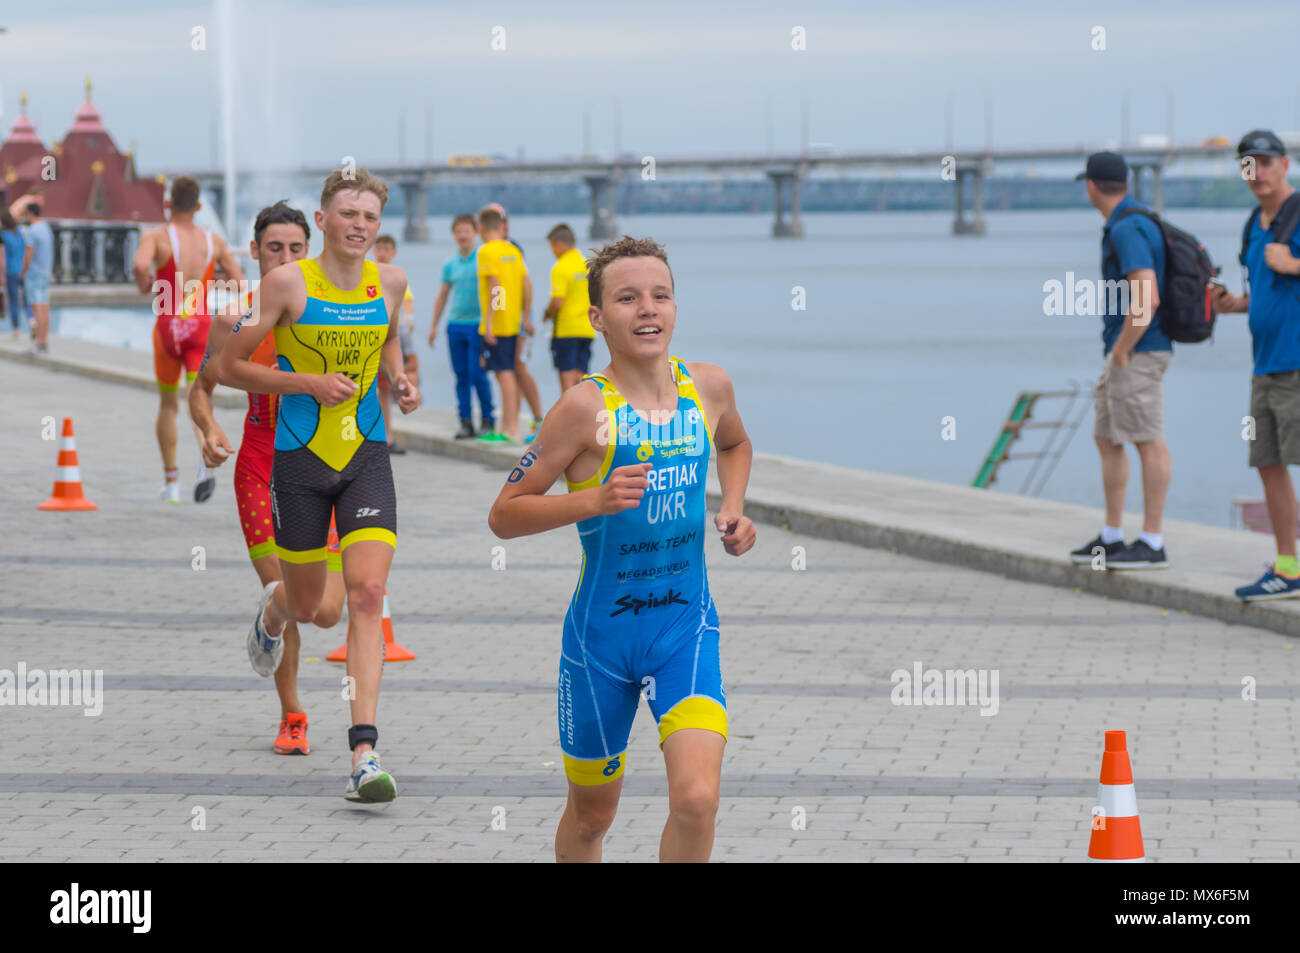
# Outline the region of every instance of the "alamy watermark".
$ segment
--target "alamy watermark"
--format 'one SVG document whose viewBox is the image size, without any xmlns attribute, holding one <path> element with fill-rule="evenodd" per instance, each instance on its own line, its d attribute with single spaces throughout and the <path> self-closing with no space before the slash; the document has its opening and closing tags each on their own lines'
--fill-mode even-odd
<svg viewBox="0 0 1300 953">
<path fill-rule="evenodd" d="M 97 717 L 103 712 L 103 670 L 45 670 L 37 668 L 28 669 L 26 662 L 19 662 L 16 671 L 0 667 L 0 706 L 41 706 L 82 707 L 84 716 Z"/>
<path fill-rule="evenodd" d="M 893 705 L 956 706 L 979 705 L 981 716 L 995 716 L 999 708 L 999 669 L 946 670 L 924 669 L 922 661 L 915 661 L 911 670 L 897 669 L 891 675 L 891 681 L 894 685 L 890 697 Z"/>
<path fill-rule="evenodd" d="M 1063 280 L 1049 279 L 1043 283 L 1043 313 L 1047 316 L 1096 316 L 1138 314 L 1134 322 L 1135 326 L 1145 326 L 1150 320 L 1150 300 L 1146 281 L 1129 279 L 1112 280 L 1108 279 L 1079 280 L 1073 271 L 1067 271 Z M 1130 310 L 1131 304 L 1136 310 Z"/>
</svg>

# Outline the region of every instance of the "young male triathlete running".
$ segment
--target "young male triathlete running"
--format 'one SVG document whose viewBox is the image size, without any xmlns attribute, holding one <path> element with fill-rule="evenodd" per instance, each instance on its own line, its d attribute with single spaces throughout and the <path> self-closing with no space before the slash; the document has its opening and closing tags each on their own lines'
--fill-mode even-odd
<svg viewBox="0 0 1300 953">
<path fill-rule="evenodd" d="M 224 238 L 194 224 L 194 216 L 201 207 L 198 181 L 186 175 L 174 178 L 167 203 L 169 225 L 144 232 L 132 266 L 138 290 L 154 296 L 155 325 L 153 336 L 155 373 L 160 393 L 160 405 L 156 423 L 156 434 L 163 462 L 165 482 L 160 494 L 165 502 L 176 503 L 180 498 L 177 444 L 178 386 L 182 368 L 189 384 L 198 373 L 211 321 L 206 298 L 213 283 L 216 265 L 220 265 L 227 283 L 239 288 L 245 278 Z M 207 501 L 215 487 L 215 478 L 200 461 L 193 493 L 195 502 Z"/>
<path fill-rule="evenodd" d="M 364 169 L 333 172 L 325 182 L 315 223 L 324 236 L 321 256 L 271 271 L 262 281 L 250 311 L 235 328 L 220 357 L 220 378 L 231 385 L 259 393 L 281 393 L 271 485 L 273 522 L 284 585 L 271 581 L 263 592 L 249 636 L 250 643 L 273 658 L 283 651 L 282 633 L 288 619 L 309 623 L 321 607 L 326 581 L 326 546 L 331 512 L 336 514 L 349 616 L 347 660 L 353 724 L 347 735 L 354 758 L 345 797 L 360 802 L 392 801 L 397 791 L 393 778 L 380 767 L 375 722 L 384 653 L 380 613 L 396 540 L 396 499 L 375 378 L 382 372 L 390 379 L 402 411 L 410 414 L 419 404 L 418 391 L 403 372 L 397 329 L 407 279 L 400 268 L 365 260 L 378 233 L 388 187 Z M 263 368 L 248 360 L 263 338 L 274 332 L 278 368 Z"/>
<path fill-rule="evenodd" d="M 557 861 L 600 860 L 603 835 L 613 821 L 620 793 L 629 733 L 642 691 L 656 720 L 668 775 L 669 815 L 660 844 L 660 860 L 707 860 L 711 851 L 727 725 L 719 656 L 719 624 L 705 573 L 706 479 L 710 448 L 716 449 L 723 503 L 713 522 L 726 552 L 739 556 L 754 546 L 755 528 L 742 511 L 753 451 L 736 408 L 731 381 L 721 367 L 669 357 L 676 316 L 672 277 L 664 250 L 652 240 L 625 238 L 607 245 L 589 262 L 590 320 L 610 348 L 611 364 L 564 393 L 543 422 L 537 439 L 508 478 L 488 518 L 492 530 L 502 539 L 533 534 L 576 522 L 583 552 L 579 581 L 564 621 L 559 677 L 559 725 L 569 796 L 555 839 Z M 569 494 L 547 495 L 552 483 L 563 472 Z"/>
<path fill-rule="evenodd" d="M 263 587 L 283 577 L 275 548 L 270 489 L 278 399 L 273 395 L 251 393 L 233 478 L 237 509 L 253 566 Z M 214 469 L 223 465 L 231 450 L 229 441 L 213 413 L 212 394 L 216 386 L 218 361 L 233 326 L 252 301 L 250 291 L 225 313 L 215 316 L 209 333 L 207 351 L 195 383 L 187 391 L 191 418 L 203 434 L 202 451 L 205 464 Z M 249 249 L 262 277 L 280 265 L 307 257 L 310 232 L 304 214 L 281 201 L 258 212 Z M 277 753 L 306 755 L 311 750 L 307 738 L 308 719 L 297 692 L 300 638 L 296 621 L 288 620 L 283 635 L 284 656 L 273 672 L 283 714 L 273 748 Z M 323 601 L 312 622 L 320 628 L 333 628 L 341 616 L 344 593 L 340 556 L 332 550 L 328 555 L 329 572 Z M 267 368 L 276 366 L 273 336 L 265 337 L 249 359 Z M 272 674 L 269 657 L 258 650 L 249 657 L 259 675 Z"/>
</svg>

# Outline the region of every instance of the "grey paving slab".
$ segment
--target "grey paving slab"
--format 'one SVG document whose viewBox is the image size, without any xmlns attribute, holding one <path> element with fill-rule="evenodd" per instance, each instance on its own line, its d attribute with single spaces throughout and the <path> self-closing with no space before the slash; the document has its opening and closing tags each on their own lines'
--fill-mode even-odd
<svg viewBox="0 0 1300 953">
<path fill-rule="evenodd" d="M 103 712 L 89 718 L 76 706 L 4 707 L 6 758 L 0 778 L 0 857 L 21 860 L 265 860 L 268 853 L 312 861 L 547 861 L 564 794 L 551 691 L 561 618 L 577 574 L 578 544 L 571 529 L 504 543 L 489 534 L 485 515 L 507 468 L 418 454 L 393 459 L 399 502 L 399 546 L 388 589 L 397 639 L 418 653 L 415 662 L 387 665 L 380 709 L 381 751 L 402 792 L 388 808 L 360 808 L 343 801 L 348 713 L 340 694 L 341 667 L 322 661 L 344 633 L 304 627 L 301 674 L 314 751 L 308 758 L 280 758 L 269 750 L 279 711 L 271 686 L 249 672 L 242 644 L 258 589 L 235 521 L 227 471 L 209 503 L 163 506 L 149 392 L 11 361 L 0 438 L 0 667 L 102 671 Z M 1122 727 L 1129 737 L 1148 855 L 1154 860 L 1240 859 L 1282 863 L 1299 859 L 1300 802 L 1297 657 L 1292 639 L 1269 631 L 822 539 L 762 524 L 756 549 L 739 561 L 711 548 L 707 564 L 722 623 L 731 726 L 714 858 L 720 860 L 1079 862 L 1086 854 L 1103 730 Z M 642 712 L 634 726 L 624 799 L 605 849 L 610 861 L 654 861 L 667 805 L 653 721 Z M 983 716 L 978 705 L 894 705 L 894 675 L 924 668 L 998 672 L 997 713 Z M 101 508 L 85 515 L 36 512 L 53 479 L 57 445 L 40 439 L 43 416 L 74 416 L 86 492 Z M 182 426 L 181 463 L 188 474 L 198 453 Z M 239 411 L 221 409 L 228 432 L 238 432 Z M 790 566 L 796 545 L 809 556 L 806 571 Z M 495 546 L 504 546 L 506 570 L 491 569 Z M 505 809 L 506 830 L 491 828 L 496 807 Z M 951 532 L 967 532 L 954 510 Z"/>
</svg>

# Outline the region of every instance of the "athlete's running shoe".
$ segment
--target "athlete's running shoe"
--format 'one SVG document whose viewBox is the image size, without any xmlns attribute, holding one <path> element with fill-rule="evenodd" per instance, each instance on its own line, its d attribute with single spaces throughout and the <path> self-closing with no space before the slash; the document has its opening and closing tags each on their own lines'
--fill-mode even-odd
<svg viewBox="0 0 1300 953">
<path fill-rule="evenodd" d="M 180 503 L 180 490 L 179 481 L 168 481 L 160 490 L 160 496 L 164 503 Z"/>
<path fill-rule="evenodd" d="M 495 431 L 481 435 L 476 439 L 488 443 L 508 443 L 512 442 L 510 438 L 499 431 Z"/>
<path fill-rule="evenodd" d="M 1300 578 L 1293 579 L 1277 574 L 1273 565 L 1267 565 L 1265 574 L 1253 584 L 1237 588 L 1234 592 L 1238 598 L 1245 602 L 1290 598 L 1300 596 Z"/>
<path fill-rule="evenodd" d="M 271 637 L 264 627 L 264 614 L 267 606 L 271 600 L 276 586 L 280 584 L 279 579 L 266 584 L 260 599 L 256 616 L 247 638 L 247 650 L 250 662 L 255 672 L 264 677 L 272 675 L 278 668 L 282 658 L 284 649 L 284 641 L 282 636 Z"/>
<path fill-rule="evenodd" d="M 1071 552 L 1071 558 L 1074 563 L 1082 565 L 1090 565 L 1095 556 L 1094 550 L 1101 548 L 1105 561 L 1126 549 L 1125 543 L 1121 540 L 1108 544 L 1103 543 L 1100 535 L 1078 549 Z"/>
<path fill-rule="evenodd" d="M 454 436 L 454 439 L 469 439 L 476 436 L 474 426 L 472 420 L 468 419 L 462 419 L 460 423 L 460 428 Z"/>
<path fill-rule="evenodd" d="M 381 768 L 378 753 L 372 750 L 365 754 L 352 770 L 344 796 L 349 801 L 365 803 L 380 803 L 393 801 L 397 792 L 394 779 Z"/>
<path fill-rule="evenodd" d="M 308 725 L 307 717 L 305 713 L 288 712 L 280 724 L 278 735 L 273 746 L 276 753 L 288 755 L 307 755 L 310 751 L 310 747 L 306 737 Z"/>
<path fill-rule="evenodd" d="M 212 496 L 215 489 L 216 481 L 215 473 L 200 462 L 198 468 L 193 493 L 195 503 L 203 503 Z"/>
</svg>

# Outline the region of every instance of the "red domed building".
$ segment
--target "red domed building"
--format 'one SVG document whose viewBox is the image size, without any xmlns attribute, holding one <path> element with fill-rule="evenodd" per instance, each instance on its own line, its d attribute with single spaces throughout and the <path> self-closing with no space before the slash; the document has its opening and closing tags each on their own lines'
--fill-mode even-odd
<svg viewBox="0 0 1300 953">
<path fill-rule="evenodd" d="M 137 240 L 139 227 L 164 223 L 164 180 L 138 178 L 132 151 L 119 151 L 91 99 L 91 82 L 86 80 L 86 96 L 63 140 L 46 148 L 26 113 L 27 96 L 23 94 L 20 114 L 0 148 L 0 201 L 7 208 L 26 196 L 38 202 L 56 235 L 54 281 L 130 281 L 130 256 Z"/>
</svg>

